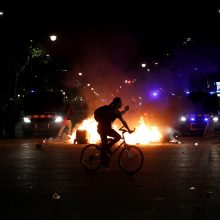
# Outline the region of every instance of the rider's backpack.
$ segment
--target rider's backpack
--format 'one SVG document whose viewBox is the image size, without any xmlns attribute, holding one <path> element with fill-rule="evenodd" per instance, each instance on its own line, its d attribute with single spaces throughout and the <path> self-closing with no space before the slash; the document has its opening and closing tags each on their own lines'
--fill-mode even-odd
<svg viewBox="0 0 220 220">
<path fill-rule="evenodd" d="M 94 117 L 97 122 L 102 122 L 106 120 L 106 118 L 107 120 L 110 114 L 109 106 L 107 105 L 103 105 L 105 106 L 98 107 L 94 112 Z"/>
</svg>

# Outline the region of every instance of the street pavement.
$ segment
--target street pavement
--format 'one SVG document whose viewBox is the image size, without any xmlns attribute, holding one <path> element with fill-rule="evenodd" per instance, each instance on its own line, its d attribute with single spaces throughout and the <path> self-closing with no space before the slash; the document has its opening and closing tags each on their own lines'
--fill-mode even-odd
<svg viewBox="0 0 220 220">
<path fill-rule="evenodd" d="M 219 219 L 220 209 L 220 141 L 218 137 L 210 138 L 193 137 L 189 138 L 182 138 L 182 144 L 157 143 L 144 146 L 140 146 L 144 154 L 144 164 L 140 172 L 132 176 L 125 174 L 117 164 L 117 154 L 111 159 L 110 169 L 103 168 L 92 174 L 87 173 L 81 166 L 79 160 L 81 149 L 85 146 L 62 143 L 49 143 L 39 146 L 41 139 L 0 140 L 0 198 L 1 202 L 0 219 L 56 219 L 77 219 L 81 220 L 88 219 L 165 219 Z"/>
</svg>

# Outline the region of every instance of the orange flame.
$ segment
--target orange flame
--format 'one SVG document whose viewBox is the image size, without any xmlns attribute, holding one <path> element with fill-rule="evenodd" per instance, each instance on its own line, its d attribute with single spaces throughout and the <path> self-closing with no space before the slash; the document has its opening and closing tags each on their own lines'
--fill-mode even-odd
<svg viewBox="0 0 220 220">
<path fill-rule="evenodd" d="M 126 133 L 125 135 L 126 139 L 126 142 L 130 144 L 148 144 L 154 142 L 158 142 L 161 140 L 162 136 L 159 130 L 156 126 L 151 126 L 146 124 L 143 117 L 140 117 L 140 119 L 138 122 L 137 126 L 135 126 L 135 131 L 131 134 Z M 97 123 L 94 118 L 95 117 L 91 117 L 87 119 L 86 119 L 74 129 L 70 139 L 72 143 L 73 143 L 76 137 L 76 131 L 79 130 L 85 130 L 88 136 L 87 138 L 89 143 L 96 143 L 100 141 L 100 137 L 97 131 Z M 120 133 L 121 133 L 118 129 L 118 127 L 114 124 L 113 123 L 113 128 L 119 132 Z"/>
<path fill-rule="evenodd" d="M 148 125 L 144 122 L 144 118 L 142 117 L 140 117 L 138 124 L 135 129 L 135 132 L 130 135 L 131 134 L 126 133 L 126 139 L 127 143 L 132 144 L 148 144 L 153 142 L 157 142 L 161 140 L 162 136 L 159 130 L 156 126 L 152 126 Z"/>
</svg>

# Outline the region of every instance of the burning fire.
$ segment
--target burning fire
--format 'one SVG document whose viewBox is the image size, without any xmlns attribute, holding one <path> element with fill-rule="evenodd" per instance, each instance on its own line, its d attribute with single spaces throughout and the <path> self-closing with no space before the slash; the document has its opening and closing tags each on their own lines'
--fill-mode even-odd
<svg viewBox="0 0 220 220">
<path fill-rule="evenodd" d="M 156 126 L 152 126 L 148 125 L 144 122 L 144 118 L 142 117 L 140 117 L 140 119 L 138 122 L 137 126 L 135 126 L 135 132 L 130 135 L 131 134 L 126 133 L 126 139 L 127 143 L 132 144 L 148 144 L 152 142 L 157 142 L 161 140 L 162 136 L 157 127 Z"/>
<path fill-rule="evenodd" d="M 158 142 L 161 140 L 162 136 L 159 130 L 156 126 L 151 126 L 146 124 L 143 117 L 140 117 L 138 123 L 135 127 L 135 131 L 131 134 L 127 133 L 125 134 L 126 140 L 127 143 L 132 144 L 148 144 L 154 142 Z M 84 130 L 88 134 L 87 138 L 89 143 L 96 143 L 100 141 L 100 137 L 97 131 L 97 123 L 93 117 L 84 120 L 78 127 L 74 129 L 71 137 L 71 141 L 74 142 L 76 135 L 77 130 L 80 131 Z M 116 130 L 120 133 L 121 133 L 118 129 L 118 128 L 114 123 L 113 128 Z"/>
</svg>

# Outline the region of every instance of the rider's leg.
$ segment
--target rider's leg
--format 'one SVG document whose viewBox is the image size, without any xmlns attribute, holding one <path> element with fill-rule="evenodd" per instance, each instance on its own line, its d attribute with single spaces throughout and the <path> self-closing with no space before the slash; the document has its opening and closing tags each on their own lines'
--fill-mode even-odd
<svg viewBox="0 0 220 220">
<path fill-rule="evenodd" d="M 107 148 L 107 135 L 101 135 L 100 134 L 102 143 L 101 148 L 101 164 L 106 167 L 109 167 L 110 155 L 109 156 L 106 146 Z"/>
<path fill-rule="evenodd" d="M 114 129 L 110 129 L 108 133 L 108 137 L 109 136 L 114 138 L 107 144 L 107 151 L 110 152 L 111 152 L 111 147 L 121 139 L 121 135 L 117 133 Z"/>
<path fill-rule="evenodd" d="M 107 157 L 107 143 L 108 141 L 107 136 L 107 132 L 104 131 L 106 130 L 99 129 L 98 132 L 100 136 L 101 140 L 101 158 L 104 159 Z"/>
<path fill-rule="evenodd" d="M 112 143 L 114 144 L 115 143 L 119 140 L 120 140 L 121 136 L 116 132 L 112 129 L 110 127 L 102 126 L 99 123 L 98 128 L 98 132 L 100 136 L 102 145 L 101 146 L 101 162 L 104 166 L 109 167 L 109 163 L 110 157 L 109 153 L 108 153 L 111 146 L 108 143 L 108 136 L 111 136 L 115 138 Z"/>
</svg>

